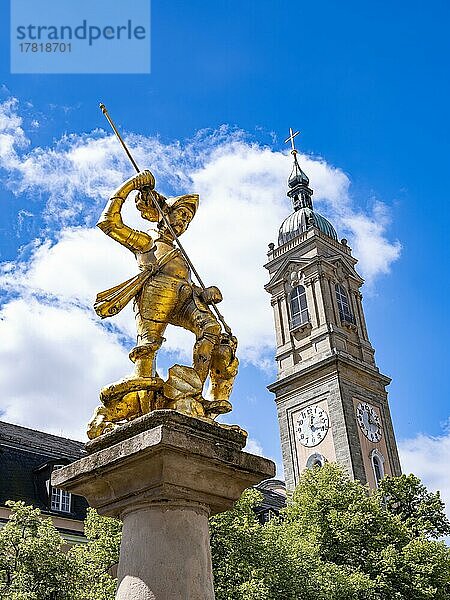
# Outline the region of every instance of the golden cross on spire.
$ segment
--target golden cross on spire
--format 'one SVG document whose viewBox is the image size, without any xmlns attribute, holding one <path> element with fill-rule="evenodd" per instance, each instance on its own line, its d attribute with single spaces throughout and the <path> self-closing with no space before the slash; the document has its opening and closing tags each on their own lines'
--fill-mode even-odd
<svg viewBox="0 0 450 600">
<path fill-rule="evenodd" d="M 294 133 L 292 128 L 290 128 L 290 136 L 286 139 L 284 143 L 288 143 L 290 140 L 291 146 L 292 148 L 291 153 L 295 155 L 298 152 L 295 147 L 294 138 L 301 133 L 299 132 L 301 131 L 297 131 Z"/>
</svg>

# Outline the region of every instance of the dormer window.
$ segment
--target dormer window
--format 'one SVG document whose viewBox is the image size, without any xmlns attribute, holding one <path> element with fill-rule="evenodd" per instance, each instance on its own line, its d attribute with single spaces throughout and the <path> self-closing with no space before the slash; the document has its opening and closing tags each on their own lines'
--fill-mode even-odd
<svg viewBox="0 0 450 600">
<path fill-rule="evenodd" d="M 335 286 L 336 296 L 339 311 L 339 315 L 341 322 L 355 324 L 355 319 L 350 308 L 347 292 L 341 284 L 337 283 Z"/>
<path fill-rule="evenodd" d="M 52 511 L 71 513 L 71 494 L 68 492 L 59 488 L 50 487 L 50 507 Z M 65 465 L 54 465 L 53 471 L 57 470 L 63 467 Z"/>
<path fill-rule="evenodd" d="M 309 315 L 306 296 L 306 291 L 303 285 L 296 285 L 293 289 L 289 296 L 290 302 L 290 326 L 291 330 L 295 329 L 309 322 Z"/>
</svg>

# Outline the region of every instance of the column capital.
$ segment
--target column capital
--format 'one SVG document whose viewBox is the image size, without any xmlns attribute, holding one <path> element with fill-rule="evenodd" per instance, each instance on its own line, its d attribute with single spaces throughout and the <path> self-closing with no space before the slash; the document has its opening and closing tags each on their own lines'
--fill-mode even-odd
<svg viewBox="0 0 450 600">
<path fill-rule="evenodd" d="M 314 285 L 319 279 L 319 277 L 317 276 L 312 276 L 304 280 L 304 285 L 308 287 Z"/>
<path fill-rule="evenodd" d="M 240 496 L 243 490 L 260 481 L 274 476 L 276 466 L 270 460 L 242 452 L 247 436 L 240 429 L 205 421 L 170 410 L 157 410 L 142 416 L 86 444 L 89 455 L 53 473 L 53 485 L 85 497 L 101 514 L 120 517 L 125 510 L 144 501 L 157 503 L 183 500 L 208 506 L 212 514 L 228 510 Z"/>
<path fill-rule="evenodd" d="M 272 296 L 271 299 L 271 305 L 274 306 L 280 301 L 284 299 L 286 296 L 287 295 L 283 294 L 278 293 L 278 294 Z"/>
</svg>

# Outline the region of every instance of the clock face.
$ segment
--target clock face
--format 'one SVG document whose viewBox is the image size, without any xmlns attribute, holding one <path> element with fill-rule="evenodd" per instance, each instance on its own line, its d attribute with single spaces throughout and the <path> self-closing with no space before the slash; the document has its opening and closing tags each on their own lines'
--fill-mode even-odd
<svg viewBox="0 0 450 600">
<path fill-rule="evenodd" d="M 356 415 L 359 426 L 366 438 L 375 443 L 379 442 L 382 436 L 382 432 L 380 419 L 377 413 L 373 407 L 366 403 L 358 403 L 356 410 Z"/>
<path fill-rule="evenodd" d="M 304 409 L 299 416 L 296 425 L 296 433 L 301 444 L 307 447 L 312 447 L 318 445 L 325 437 L 329 428 L 329 418 L 327 412 L 322 408 L 317 406 L 313 406 Z"/>
</svg>

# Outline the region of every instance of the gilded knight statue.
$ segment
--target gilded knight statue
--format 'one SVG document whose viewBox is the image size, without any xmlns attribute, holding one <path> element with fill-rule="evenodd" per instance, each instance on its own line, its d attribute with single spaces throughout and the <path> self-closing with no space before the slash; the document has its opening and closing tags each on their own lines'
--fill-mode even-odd
<svg viewBox="0 0 450 600">
<path fill-rule="evenodd" d="M 151 410 L 170 408 L 201 418 L 210 420 L 231 410 L 229 398 L 238 367 L 236 355 L 237 340 L 226 325 L 224 333 L 218 319 L 211 309 L 223 299 L 218 287 L 199 287 L 192 281 L 190 263 L 183 249 L 176 247 L 177 238 L 185 232 L 196 213 L 199 201 L 198 195 L 190 194 L 168 199 L 155 190 L 155 180 L 152 172 L 145 170 L 127 180 L 116 190 L 108 202 L 97 224 L 104 233 L 135 254 L 139 270 L 138 274 L 123 283 L 98 294 L 94 307 L 98 315 L 103 318 L 114 316 L 133 299 L 137 331 L 137 344 L 129 355 L 135 366 L 134 374 L 102 389 L 100 396 L 102 406 L 97 408 L 89 425 L 88 436 L 92 439 Z M 156 354 L 164 340 L 164 333 L 168 324 L 182 327 L 194 333 L 196 340 L 193 350 L 192 367 L 175 365 L 170 368 L 167 381 L 162 381 L 156 371 Z M 121 210 L 128 196 L 135 190 L 139 191 L 135 197 L 136 208 L 144 219 L 157 224 L 157 233 L 140 231 L 127 226 L 122 219 Z M 203 397 L 203 388 L 208 376 L 210 381 L 208 393 Z"/>
</svg>

